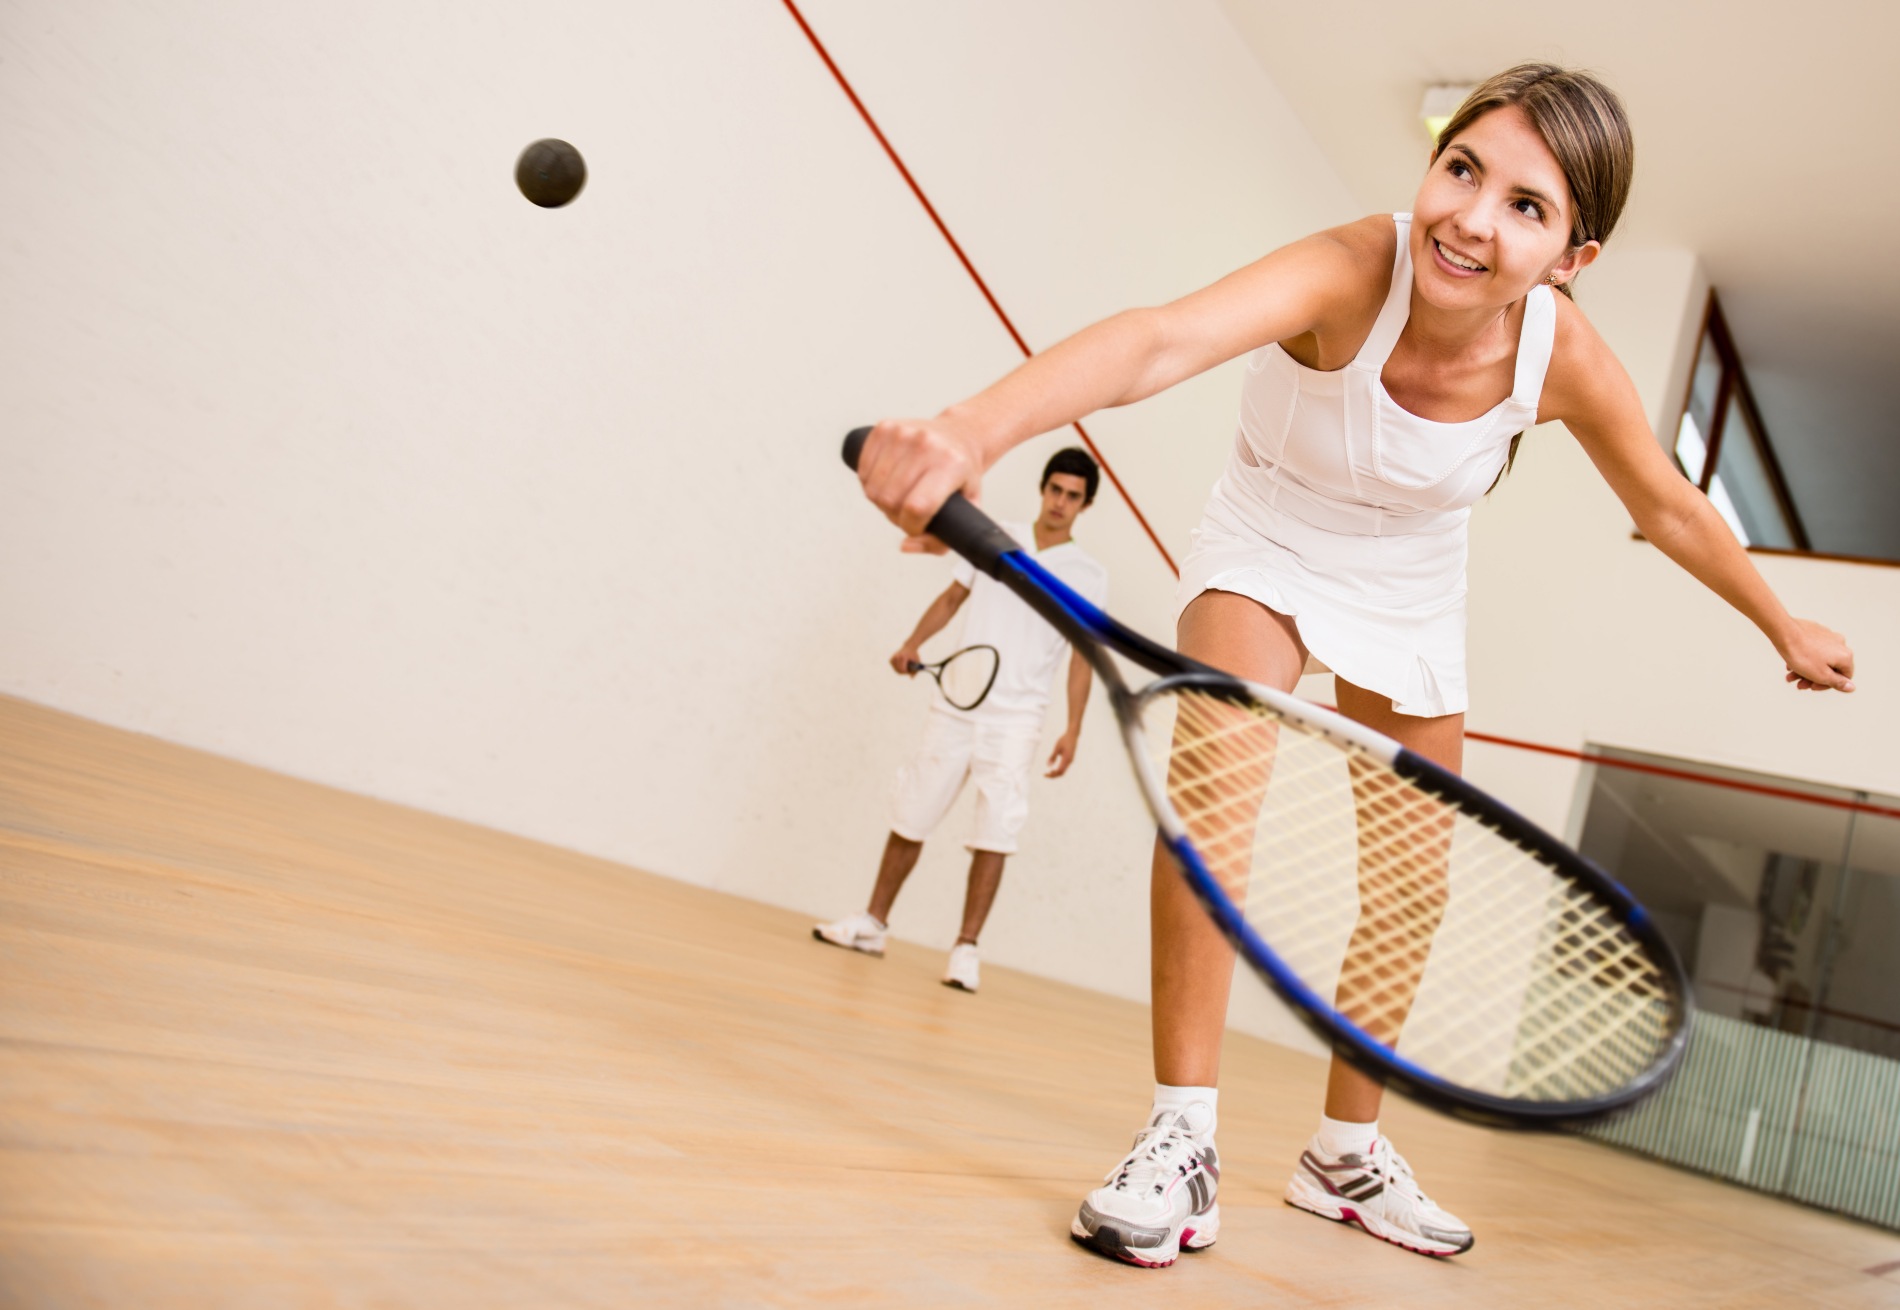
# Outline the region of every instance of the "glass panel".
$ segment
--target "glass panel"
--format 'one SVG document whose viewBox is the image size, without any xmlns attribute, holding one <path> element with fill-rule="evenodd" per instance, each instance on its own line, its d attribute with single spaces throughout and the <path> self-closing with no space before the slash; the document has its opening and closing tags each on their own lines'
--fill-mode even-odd
<svg viewBox="0 0 1900 1310">
<path fill-rule="evenodd" d="M 1693 414 L 1685 411 L 1680 422 L 1675 448 L 1676 460 L 1689 480 L 1700 486 L 1706 464 L 1707 446 Z"/>
<path fill-rule="evenodd" d="M 1689 772 L 1717 780 L 1805 792 L 1801 784 L 1739 771 L 1605 749 L 1605 760 L 1627 760 L 1637 768 L 1598 765 L 1579 849 L 1625 884 L 1652 912 L 1688 964 L 1701 1010 L 1748 1023 L 1803 1034 L 1820 984 L 1821 958 L 1836 874 L 1849 837 L 1848 810 L 1646 771 L 1649 766 Z M 1846 792 L 1816 789 L 1817 794 L 1845 799 Z"/>
<path fill-rule="evenodd" d="M 1784 1192 L 1797 1199 L 1900 1229 L 1900 1062 L 1821 1042 L 1809 1042 L 1810 1056 Z"/>
<path fill-rule="evenodd" d="M 1795 1197 L 1900 1227 L 1900 973 L 1892 965 L 1893 944 L 1900 939 L 1900 815 L 1861 812 L 1852 814 L 1848 844 L 1832 882 L 1818 992 L 1810 1019 L 1813 1050 L 1786 1188 Z M 1857 799 L 1893 811 L 1894 802 L 1862 793 Z"/>
<path fill-rule="evenodd" d="M 1743 525 L 1744 533 L 1738 533 L 1746 543 L 1791 549 L 1795 546 L 1794 535 L 1777 497 L 1762 452 L 1762 436 L 1748 417 L 1746 407 L 1736 399 L 1728 407 L 1715 478 L 1711 485 L 1711 497 L 1718 481 L 1729 499 L 1734 518 Z"/>
<path fill-rule="evenodd" d="M 1900 936 L 1900 800 L 1671 759 L 1599 748 L 1589 779 L 1579 847 L 1631 889 L 1682 954 L 1694 980 L 1698 1010 L 1684 1067 L 1665 1089 L 1631 1112 L 1586 1130 L 1589 1134 L 1757 1188 L 1900 1228 L 1900 974 L 1891 959 Z"/>
<path fill-rule="evenodd" d="M 1711 479 L 1707 494 L 1710 500 L 1736 537 L 1744 545 L 1759 544 L 1741 516 L 1722 478 L 1719 473 Z"/>
<path fill-rule="evenodd" d="M 1900 817 L 1856 813 L 1844 873 L 1835 891 L 1834 933 L 1823 993 L 1818 1004 L 1814 1034 L 1820 1040 L 1900 1060 L 1900 969 L 1894 968 L 1893 952 L 1900 939 Z"/>
</svg>

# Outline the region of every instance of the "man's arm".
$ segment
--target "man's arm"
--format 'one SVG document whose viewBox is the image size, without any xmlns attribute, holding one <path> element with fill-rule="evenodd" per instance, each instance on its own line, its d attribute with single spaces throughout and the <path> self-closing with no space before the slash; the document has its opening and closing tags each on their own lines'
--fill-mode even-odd
<svg viewBox="0 0 1900 1310">
<path fill-rule="evenodd" d="M 1092 680 L 1092 669 L 1080 652 L 1072 650 L 1067 683 L 1068 726 L 1055 745 L 1046 775 L 1052 778 L 1062 776 L 1069 768 L 1075 757 L 1081 724 L 1086 708 Z"/>
<path fill-rule="evenodd" d="M 970 594 L 969 588 L 958 582 L 954 582 L 928 607 L 905 642 L 890 658 L 891 665 L 895 671 L 906 676 L 915 676 L 911 663 L 922 663 L 920 652 L 922 644 L 942 630 L 951 620 Z"/>
</svg>

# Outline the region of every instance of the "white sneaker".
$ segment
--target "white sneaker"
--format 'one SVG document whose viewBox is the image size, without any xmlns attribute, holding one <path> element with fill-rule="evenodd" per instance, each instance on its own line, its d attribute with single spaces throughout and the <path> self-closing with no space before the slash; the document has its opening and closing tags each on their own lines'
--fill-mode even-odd
<svg viewBox="0 0 1900 1310">
<path fill-rule="evenodd" d="M 1181 1252 L 1205 1249 L 1216 1241 L 1220 1225 L 1217 1195 L 1219 1164 L 1214 1145 L 1190 1132 L 1186 1115 L 1165 1111 L 1136 1136 L 1133 1149 L 1105 1178 L 1105 1185 L 1087 1195 L 1072 1224 L 1072 1236 L 1083 1246 L 1143 1268 L 1171 1265 Z"/>
<path fill-rule="evenodd" d="M 861 912 L 830 923 L 823 923 L 813 926 L 813 938 L 833 945 L 879 957 L 884 955 L 888 928 L 867 912 Z"/>
<path fill-rule="evenodd" d="M 1409 1166 L 1384 1137 L 1377 1139 L 1369 1155 L 1327 1156 L 1316 1137 L 1309 1144 L 1286 1191 L 1286 1200 L 1292 1205 L 1333 1220 L 1355 1224 L 1370 1234 L 1420 1254 L 1444 1257 L 1470 1250 L 1475 1240 L 1468 1226 L 1430 1200 L 1420 1189 Z"/>
<path fill-rule="evenodd" d="M 944 985 L 972 993 L 978 992 L 979 984 L 980 958 L 978 948 L 972 943 L 958 943 L 950 952 L 942 981 Z"/>
</svg>

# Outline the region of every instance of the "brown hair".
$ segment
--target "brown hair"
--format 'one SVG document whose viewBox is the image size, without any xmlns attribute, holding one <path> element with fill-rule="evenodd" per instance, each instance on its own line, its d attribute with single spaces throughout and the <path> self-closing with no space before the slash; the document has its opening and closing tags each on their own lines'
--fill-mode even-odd
<svg viewBox="0 0 1900 1310">
<path fill-rule="evenodd" d="M 1573 250 L 1591 241 L 1606 242 L 1627 200 L 1634 169 L 1633 138 L 1626 113 L 1617 95 L 1592 74 L 1531 61 L 1496 74 L 1474 89 L 1437 136 L 1432 158 L 1434 163 L 1457 135 L 1492 110 L 1515 106 L 1521 109 L 1557 160 L 1571 194 L 1572 220 L 1568 243 Z M 1522 435 L 1512 437 L 1505 464 L 1491 490 L 1512 470 Z M 1572 294 L 1568 280 L 1556 289 L 1568 297 Z"/>
<path fill-rule="evenodd" d="M 1522 110 L 1557 160 L 1571 193 L 1572 221 L 1569 243 L 1573 249 L 1593 240 L 1605 243 L 1619 218 L 1630 190 L 1634 159 L 1633 139 L 1626 114 L 1617 95 L 1591 74 L 1546 63 L 1523 63 L 1494 76 L 1473 90 L 1437 137 L 1433 157 L 1434 162 L 1458 134 L 1487 112 L 1515 105 Z M 1567 282 L 1557 289 L 1570 295 Z"/>
</svg>

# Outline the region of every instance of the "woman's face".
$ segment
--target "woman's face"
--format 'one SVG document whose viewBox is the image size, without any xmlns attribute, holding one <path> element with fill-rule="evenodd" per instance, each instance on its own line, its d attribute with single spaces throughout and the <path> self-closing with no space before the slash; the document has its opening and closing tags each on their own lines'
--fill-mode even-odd
<svg viewBox="0 0 1900 1310">
<path fill-rule="evenodd" d="M 1450 310 L 1491 308 L 1511 304 L 1554 273 L 1561 282 L 1594 259 L 1599 244 L 1593 241 L 1577 251 L 1569 246 L 1572 223 L 1571 193 L 1559 163 L 1521 109 L 1511 106 L 1485 113 L 1460 132 L 1431 165 L 1415 200 L 1411 236 L 1415 286 L 1429 303 Z"/>
</svg>

